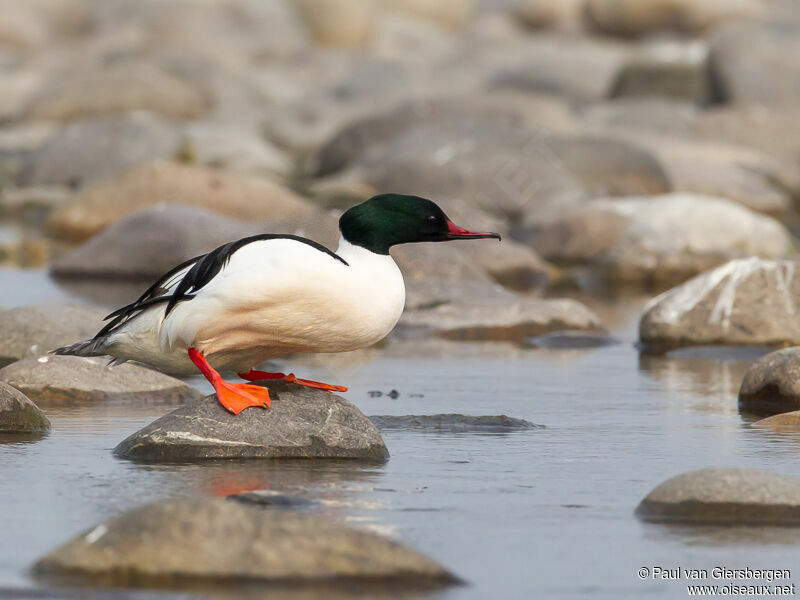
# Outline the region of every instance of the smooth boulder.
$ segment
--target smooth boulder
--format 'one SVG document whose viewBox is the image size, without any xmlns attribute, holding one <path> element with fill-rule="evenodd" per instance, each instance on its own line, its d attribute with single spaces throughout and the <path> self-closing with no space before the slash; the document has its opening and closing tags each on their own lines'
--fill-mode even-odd
<svg viewBox="0 0 800 600">
<path fill-rule="evenodd" d="M 649 493 L 636 509 L 636 515 L 643 520 L 653 522 L 738 526 L 742 525 L 779 526 L 783 525 L 800 526 L 800 479 L 756 469 L 724 468 L 708 468 L 681 474 L 666 481 Z"/>
<path fill-rule="evenodd" d="M 546 259 L 562 264 L 590 265 L 612 279 L 628 281 L 652 280 L 673 282 L 682 280 L 734 258 L 755 255 L 767 258 L 781 258 L 793 252 L 793 240 L 787 229 L 775 219 L 755 213 L 737 204 L 724 199 L 690 194 L 671 194 L 661 196 L 595 200 L 546 226 L 533 241 L 533 247 Z"/>
<path fill-rule="evenodd" d="M 121 402 L 161 404 L 179 403 L 203 397 L 200 393 L 188 384 L 162 373 L 128 363 L 111 367 L 107 367 L 108 357 L 94 357 L 88 358 L 55 355 L 20 360 L 0 369 L 0 381 L 10 384 L 39 404 L 45 406 L 57 406 L 99 402 Z"/>
<path fill-rule="evenodd" d="M 800 263 L 792 260 L 767 260 L 755 258 L 734 260 L 701 274 L 653 299 L 645 309 L 639 325 L 639 338 L 645 345 L 670 347 L 697 345 L 729 345 L 780 346 L 800 344 L 800 323 L 797 318 L 800 307 L 800 277 L 795 275 Z"/>
<path fill-rule="evenodd" d="M 103 327 L 103 319 L 108 311 L 88 305 L 39 305 L 18 307 L 0 312 L 0 367 L 24 358 L 40 356 L 61 346 L 94 336 Z"/>
<path fill-rule="evenodd" d="M 324 517 L 300 512 L 267 510 L 221 499 L 195 498 L 160 502 L 128 511 L 78 535 L 40 559 L 34 566 L 34 572 L 41 576 L 69 575 L 87 582 L 98 581 L 125 587 L 140 585 L 183 587 L 198 581 L 223 583 L 227 586 L 257 582 L 307 584 L 324 583 L 327 587 L 338 580 L 353 582 L 392 582 L 396 585 L 427 583 L 431 585 L 453 583 L 457 578 L 441 566 L 404 545 L 375 534 L 343 525 Z"/>
<path fill-rule="evenodd" d="M 752 423 L 752 427 L 759 429 L 768 429 L 780 433 L 800 433 L 800 410 L 796 410 L 789 412 L 784 412 L 767 417 Z"/>
<path fill-rule="evenodd" d="M 121 458 L 148 461 L 178 461 L 229 458 L 341 458 L 384 459 L 388 457 L 388 451 L 377 429 L 352 403 L 332 393 L 287 383 L 272 383 L 268 386 L 273 404 L 269 409 L 249 408 L 238 415 L 232 415 L 221 406 L 214 395 L 185 405 L 157 420 L 124 440 L 115 448 L 114 453 Z"/>
<path fill-rule="evenodd" d="M 739 391 L 738 402 L 740 412 L 761 415 L 771 415 L 800 410 L 800 348 L 794 347 L 773 352 L 761 358 L 750 366 L 744 377 Z"/>
<path fill-rule="evenodd" d="M 17 389 L 0 381 L 0 432 L 22 432 L 29 433 L 46 431 L 50 429 L 50 421 L 46 416 L 33 402 Z"/>
</svg>

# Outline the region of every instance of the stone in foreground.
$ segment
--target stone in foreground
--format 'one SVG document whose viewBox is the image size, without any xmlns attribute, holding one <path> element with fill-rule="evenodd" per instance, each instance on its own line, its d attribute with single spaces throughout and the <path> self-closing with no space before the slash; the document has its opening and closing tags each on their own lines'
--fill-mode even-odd
<svg viewBox="0 0 800 600">
<path fill-rule="evenodd" d="M 655 488 L 637 507 L 636 515 L 643 520 L 654 522 L 669 522 L 704 525 L 783 525 L 800 526 L 800 479 L 755 469 L 723 468 L 708 468 L 685 473 L 672 478 Z"/>
<path fill-rule="evenodd" d="M 750 367 L 744 376 L 739 393 L 739 412 L 760 415 L 772 415 L 800 410 L 800 348 L 795 347 L 773 352 L 761 358 Z"/>
<path fill-rule="evenodd" d="M 7 384 L 0 382 L 0 432 L 42 432 L 50 429 L 50 422 L 43 412 L 23 394 L 14 388 Z"/>
<path fill-rule="evenodd" d="M 800 262 L 789 260 L 773 260 L 749 258 L 734 260 L 701 274 L 657 297 L 646 308 L 639 327 L 640 341 L 649 346 L 671 347 L 697 345 L 725 345 L 780 346 L 800 344 L 800 322 L 797 318 L 800 308 L 800 276 L 795 275 Z"/>
<path fill-rule="evenodd" d="M 162 502 L 129 511 L 77 536 L 38 561 L 34 568 L 37 574 L 47 576 L 69 575 L 86 581 L 125 586 L 180 586 L 199 581 L 232 583 L 263 582 L 310 584 L 322 582 L 351 581 L 440 585 L 456 582 L 456 578 L 440 565 L 399 543 L 365 531 L 354 529 L 315 515 L 290 511 L 265 510 L 219 499 L 191 499 Z"/>
<path fill-rule="evenodd" d="M 225 458 L 341 458 L 386 459 L 389 453 L 377 429 L 355 406 L 343 398 L 332 393 L 285 383 L 276 383 L 268 385 L 273 405 L 268 409 L 249 408 L 238 415 L 229 414 L 218 402 L 215 394 L 183 406 L 159 419 L 122 441 L 113 451 L 121 458 L 146 461 L 167 462 Z"/>
<path fill-rule="evenodd" d="M 59 347 L 78 340 L 90 338 L 103 326 L 103 318 L 107 311 L 88 306 L 56 305 L 52 306 L 27 306 L 15 308 L 0 313 L 0 366 L 28 357 L 39 356 Z"/>
<path fill-rule="evenodd" d="M 482 432 L 505 433 L 545 428 L 543 426 L 521 419 L 500 415 L 483 415 L 479 416 L 456 414 L 436 414 L 434 415 L 405 415 L 401 416 L 389 415 L 379 415 L 371 416 L 370 419 L 375 426 L 382 430 L 404 430 L 411 429 L 438 432 Z"/>
<path fill-rule="evenodd" d="M 178 403 L 203 397 L 200 393 L 186 383 L 162 373 L 128 363 L 112 367 L 107 367 L 108 357 L 45 356 L 37 358 L 26 358 L 0 369 L 0 380 L 15 387 L 37 403 L 50 406 L 56 406 L 95 402 Z"/>
</svg>

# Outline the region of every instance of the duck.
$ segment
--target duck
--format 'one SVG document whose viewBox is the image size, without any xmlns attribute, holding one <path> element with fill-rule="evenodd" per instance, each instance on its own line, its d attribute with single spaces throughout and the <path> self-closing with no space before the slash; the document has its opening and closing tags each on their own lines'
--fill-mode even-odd
<svg viewBox="0 0 800 600">
<path fill-rule="evenodd" d="M 130 361 L 178 376 L 203 375 L 213 387 L 220 405 L 236 416 L 248 407 L 271 408 L 269 389 L 264 385 L 228 382 L 221 373 L 234 373 L 246 381 L 282 380 L 299 385 L 336 392 L 347 392 L 346 387 L 296 377 L 293 373 L 260 371 L 256 368 L 264 362 L 291 353 L 340 353 L 367 347 L 385 338 L 399 321 L 405 305 L 405 287 L 402 274 L 389 250 L 399 244 L 492 238 L 500 240 L 498 233 L 470 231 L 454 224 L 435 202 L 418 196 L 388 193 L 378 195 L 345 211 L 339 219 L 340 239 L 335 252 L 312 240 L 297 235 L 265 233 L 236 240 L 176 266 L 155 281 L 137 300 L 107 315 L 107 324 L 91 339 L 56 349 L 54 354 L 86 357 L 111 356 L 111 365 Z"/>
</svg>

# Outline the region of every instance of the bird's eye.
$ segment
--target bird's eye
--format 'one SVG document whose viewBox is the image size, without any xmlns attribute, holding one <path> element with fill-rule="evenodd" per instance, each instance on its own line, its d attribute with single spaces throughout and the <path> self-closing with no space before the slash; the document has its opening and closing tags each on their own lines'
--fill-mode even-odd
<svg viewBox="0 0 800 600">
<path fill-rule="evenodd" d="M 432 215 L 428 217 L 428 222 L 432 224 L 438 224 L 438 218 L 434 215 Z"/>
</svg>

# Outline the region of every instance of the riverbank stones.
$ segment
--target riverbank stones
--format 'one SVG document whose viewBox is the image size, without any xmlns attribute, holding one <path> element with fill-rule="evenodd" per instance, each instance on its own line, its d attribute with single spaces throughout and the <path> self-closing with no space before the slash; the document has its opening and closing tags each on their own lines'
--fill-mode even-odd
<svg viewBox="0 0 800 600">
<path fill-rule="evenodd" d="M 705 525 L 785 525 L 800 526 L 800 479 L 756 469 L 724 468 L 708 468 L 681 474 L 666 481 L 649 493 L 636 509 L 636 515 L 644 521 L 657 522 L 668 522 Z"/>
<path fill-rule="evenodd" d="M 268 385 L 273 405 L 269 409 L 249 408 L 239 415 L 232 415 L 219 404 L 215 395 L 187 404 L 164 416 L 122 441 L 113 451 L 118 457 L 143 461 L 166 462 L 227 458 L 343 458 L 385 460 L 389 453 L 377 429 L 355 406 L 340 396 L 321 390 L 280 382 Z"/>
<path fill-rule="evenodd" d="M 94 357 L 88 358 L 58 355 L 23 359 L 0 369 L 0 380 L 14 387 L 42 406 L 61 406 L 97 402 L 126 402 L 146 404 L 162 404 L 179 403 L 193 399 L 202 398 L 202 394 L 184 382 L 153 370 L 127 363 L 111 367 L 107 366 L 108 357 Z"/>
<path fill-rule="evenodd" d="M 772 415 L 800 410 L 800 348 L 794 347 L 770 353 L 757 361 L 747 370 L 741 385 L 738 400 L 740 412 L 761 415 Z"/>
<path fill-rule="evenodd" d="M 39 560 L 33 570 L 40 576 L 71 576 L 80 580 L 122 586 L 184 587 L 196 582 L 235 584 L 261 582 L 296 584 L 325 583 L 327 587 L 339 581 L 438 586 L 456 582 L 457 578 L 443 567 L 402 544 L 371 533 L 346 526 L 317 515 L 294 511 L 270 510 L 218 499 L 201 498 L 160 502 L 129 511 L 77 536 Z"/>
<path fill-rule="evenodd" d="M 46 431 L 50 429 L 50 422 L 43 412 L 29 399 L 18 390 L 7 384 L 0 382 L 0 432 L 23 432 L 28 433 Z"/>
</svg>

